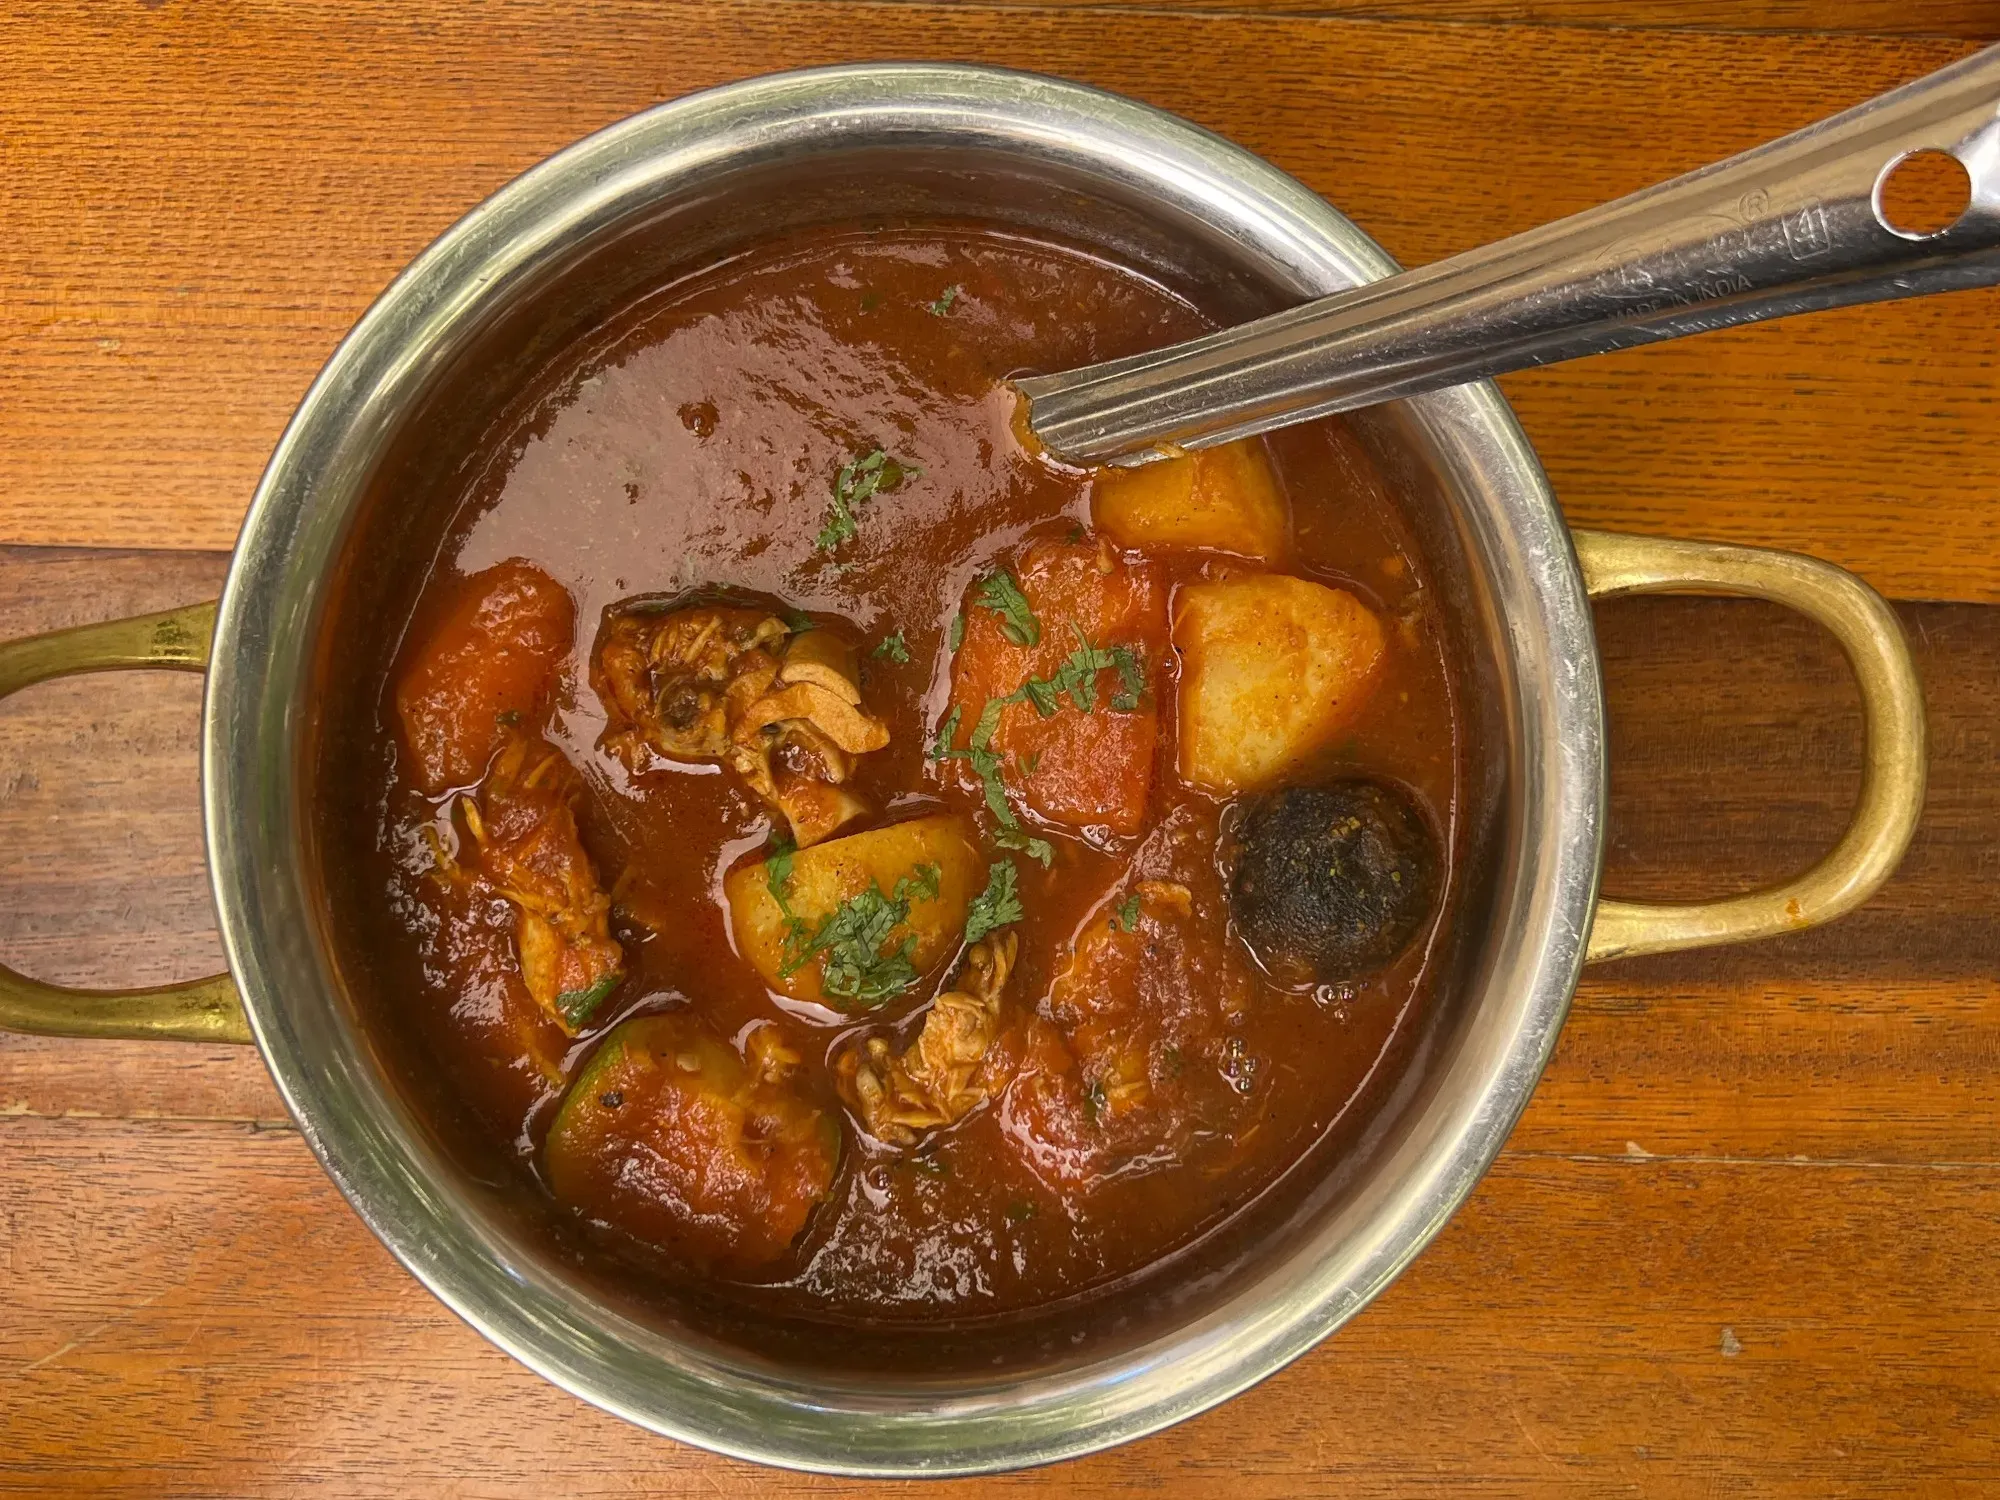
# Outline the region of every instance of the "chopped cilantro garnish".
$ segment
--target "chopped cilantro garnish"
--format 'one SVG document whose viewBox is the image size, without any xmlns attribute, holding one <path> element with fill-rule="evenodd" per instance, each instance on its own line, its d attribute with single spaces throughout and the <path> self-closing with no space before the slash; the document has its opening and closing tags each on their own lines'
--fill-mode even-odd
<svg viewBox="0 0 2000 1500">
<path fill-rule="evenodd" d="M 884 638 L 871 652 L 871 656 L 877 659 L 886 658 L 900 664 L 907 663 L 910 659 L 908 649 L 903 636 L 900 631 Z"/>
<path fill-rule="evenodd" d="M 1002 616 L 1002 629 L 1008 640 L 1019 646 L 1032 647 L 1038 644 L 1041 637 L 1040 623 L 1015 579 L 1004 569 L 997 569 L 980 581 L 975 590 L 975 603 Z"/>
<path fill-rule="evenodd" d="M 962 291 L 962 286 L 954 284 L 945 289 L 941 296 L 927 305 L 928 311 L 937 316 L 944 316 Z"/>
<path fill-rule="evenodd" d="M 953 706 L 941 724 L 936 738 L 929 752 L 930 758 L 935 761 L 942 761 L 951 755 L 952 742 L 955 736 L 962 712 L 960 706 Z"/>
<path fill-rule="evenodd" d="M 936 901 L 941 887 L 941 868 L 927 863 L 899 880 L 887 896 L 875 882 L 828 914 L 808 937 L 799 922 L 787 936 L 781 974 L 788 976 L 823 954 L 822 988 L 828 996 L 872 1007 L 907 990 L 918 978 L 913 962 L 916 935 L 906 935 L 901 943 L 885 950 L 896 928 L 908 921 L 912 899 Z"/>
<path fill-rule="evenodd" d="M 1018 829 L 1002 829 L 995 837 L 995 843 L 1002 847 L 1022 850 L 1035 859 L 1046 869 L 1051 866 L 1053 858 L 1053 848 L 1046 840 L 1031 836 Z"/>
<path fill-rule="evenodd" d="M 1117 930 L 1129 933 L 1135 930 L 1140 910 L 1140 898 L 1137 893 L 1132 893 L 1114 909 L 1110 919 L 1111 926 Z"/>
<path fill-rule="evenodd" d="M 843 466 L 836 478 L 830 516 L 816 538 L 817 548 L 830 551 L 859 534 L 854 508 L 882 491 L 897 489 L 905 479 L 920 475 L 923 471 L 915 464 L 889 456 L 884 449 L 877 448 L 866 455 Z"/>
<path fill-rule="evenodd" d="M 1111 707 L 1115 712 L 1132 712 L 1138 708 L 1145 689 L 1145 670 L 1143 658 L 1136 649 L 1120 645 L 1111 648 L 1113 663 L 1120 675 L 1121 685 L 1119 692 L 1112 698 Z"/>
<path fill-rule="evenodd" d="M 969 907 L 965 930 L 965 942 L 969 945 L 976 943 L 992 932 L 1021 920 L 1026 915 L 1018 895 L 1016 869 L 1010 860 L 999 860 L 990 865 L 988 884 Z"/>
<path fill-rule="evenodd" d="M 802 634 L 816 629 L 816 624 L 811 617 L 796 609 L 787 609 L 784 614 L 789 630 L 795 634 Z"/>
<path fill-rule="evenodd" d="M 952 653 L 956 653 L 962 645 L 965 631 L 965 618 L 962 612 L 954 615 L 948 631 L 948 648 Z"/>
<path fill-rule="evenodd" d="M 791 913 L 789 903 L 789 885 L 796 848 L 789 840 L 780 838 L 772 846 L 765 860 L 767 888 L 782 912 L 789 917 Z"/>
<path fill-rule="evenodd" d="M 1001 775 L 1002 756 L 989 747 L 998 726 L 1000 713 L 1010 699 L 988 700 L 973 731 L 967 749 L 954 748 L 953 742 L 961 717 L 961 708 L 955 705 L 944 721 L 929 753 L 932 760 L 965 759 L 982 782 L 988 807 L 1004 828 L 1018 828 L 1018 821 L 1007 802 Z"/>
<path fill-rule="evenodd" d="M 1137 710 L 1145 689 L 1144 659 L 1135 648 L 1119 644 L 1108 648 L 1097 647 L 1072 621 L 1071 628 L 1079 644 L 1049 678 L 1029 678 L 1005 702 L 1029 702 L 1043 719 L 1053 717 L 1060 708 L 1060 699 L 1066 694 L 1079 710 L 1088 714 L 1096 710 L 1098 673 L 1114 668 L 1120 675 L 1120 688 L 1111 699 L 1110 708 L 1121 713 Z"/>
<path fill-rule="evenodd" d="M 555 1005 L 562 1018 L 572 1027 L 580 1026 L 598 1007 L 624 977 L 623 971 L 613 971 L 586 988 L 563 992 L 556 997 Z"/>
</svg>

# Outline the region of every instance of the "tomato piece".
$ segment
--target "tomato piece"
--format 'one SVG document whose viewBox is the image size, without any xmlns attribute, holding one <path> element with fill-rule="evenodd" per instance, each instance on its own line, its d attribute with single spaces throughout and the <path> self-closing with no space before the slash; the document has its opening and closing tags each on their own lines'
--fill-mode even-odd
<svg viewBox="0 0 2000 1500">
<path fill-rule="evenodd" d="M 1086 921 L 1040 1009 L 1009 1042 L 1007 1058 L 1015 1070 L 1001 1109 L 1005 1132 L 1033 1171 L 1053 1188 L 1086 1188 L 1115 1175 L 1156 1170 L 1180 1159 L 1197 1130 L 1225 1123 L 1253 1089 L 1257 1066 L 1236 1034 L 1253 992 L 1244 968 L 1209 939 L 1222 914 L 1180 882 L 1144 880 L 1111 897 Z"/>
<path fill-rule="evenodd" d="M 1120 554 L 1107 541 L 1085 540 L 1032 543 L 1007 575 L 1032 614 L 1034 640 L 1022 641 L 1023 621 L 986 605 L 993 573 L 976 583 L 964 603 L 964 638 L 954 659 L 951 704 L 958 714 L 953 747 L 968 746 L 990 701 L 1006 700 L 988 748 L 1001 757 L 1000 779 L 1034 813 L 1052 823 L 1075 827 L 1101 825 L 1124 837 L 1143 827 L 1159 730 L 1155 686 L 1167 640 L 1166 589 L 1152 565 Z M 950 760 L 969 787 L 980 783 L 971 761 Z"/>
<path fill-rule="evenodd" d="M 554 1196 L 588 1217 L 693 1263 L 747 1269 L 771 1262 L 793 1243 L 832 1183 L 842 1140 L 837 1119 L 811 1102 L 788 1078 L 798 1059 L 781 1045 L 765 1045 L 753 1068 L 691 1015 L 677 1013 L 630 1019 L 613 1030 L 567 1095 L 547 1139 L 545 1160 Z"/>
<path fill-rule="evenodd" d="M 396 687 L 397 708 L 419 786 L 430 795 L 476 782 L 510 727 L 538 716 L 553 689 L 556 670 L 574 640 L 574 605 L 569 593 L 544 572 L 520 560 L 504 562 L 463 579 L 445 615 L 406 662 Z"/>
</svg>

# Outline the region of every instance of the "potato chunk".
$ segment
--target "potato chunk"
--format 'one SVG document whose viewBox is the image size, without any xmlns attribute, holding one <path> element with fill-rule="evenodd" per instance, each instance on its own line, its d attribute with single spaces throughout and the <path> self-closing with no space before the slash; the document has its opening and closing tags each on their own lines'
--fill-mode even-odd
<svg viewBox="0 0 2000 1500">
<path fill-rule="evenodd" d="M 1092 512 L 1094 524 L 1124 548 L 1181 547 L 1221 550 L 1273 563 L 1287 550 L 1289 514 L 1259 439 L 1247 439 L 1132 468 L 1104 468 L 1093 475 Z"/>
<path fill-rule="evenodd" d="M 838 1119 L 806 1098 L 791 1078 L 798 1058 L 764 1027 L 751 1035 L 752 1066 L 686 1012 L 630 1019 L 614 1029 L 572 1087 L 549 1133 L 545 1157 L 551 1189 L 558 1200 L 596 1220 L 696 1264 L 753 1268 L 775 1259 L 794 1242 L 831 1184 L 841 1147 Z"/>
<path fill-rule="evenodd" d="M 567 591 L 541 571 L 519 560 L 502 563 L 463 580 L 450 610 L 407 659 L 396 684 L 397 707 L 417 783 L 430 795 L 477 781 L 512 725 L 534 717 L 553 691 L 557 669 L 574 640 L 574 605 Z"/>
<path fill-rule="evenodd" d="M 1184 662 L 1179 694 L 1179 771 L 1188 783 L 1224 794 L 1267 785 L 1330 740 L 1365 703 L 1386 649 L 1383 628 L 1372 612 L 1347 592 L 1287 575 L 1256 575 L 1188 586 L 1177 595 L 1172 639 Z"/>
<path fill-rule="evenodd" d="M 1143 825 L 1159 730 L 1154 686 L 1166 636 L 1165 588 L 1149 564 L 1123 557 L 1105 541 L 1035 542 L 1020 557 L 1017 573 L 993 572 L 975 584 L 966 604 L 964 640 L 952 663 L 953 749 L 971 746 L 989 704 L 1001 704 L 988 749 L 1002 758 L 997 782 L 1050 822 L 1076 827 L 1103 825 L 1122 835 L 1136 834 Z M 1034 619 L 1033 640 L 1016 639 L 1027 632 L 983 600 L 1001 582 L 1014 584 Z M 951 759 L 970 788 L 980 784 L 967 758 Z"/>
<path fill-rule="evenodd" d="M 840 838 L 731 871 L 723 881 L 737 948 L 773 989 L 792 998 L 847 1009 L 861 1009 L 896 997 L 958 949 L 969 904 L 984 882 L 987 872 L 963 818 L 942 813 Z"/>
</svg>

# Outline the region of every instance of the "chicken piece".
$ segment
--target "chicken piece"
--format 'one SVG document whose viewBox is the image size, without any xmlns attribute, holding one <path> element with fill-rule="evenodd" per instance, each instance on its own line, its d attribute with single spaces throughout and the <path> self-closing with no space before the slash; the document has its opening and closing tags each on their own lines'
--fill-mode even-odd
<svg viewBox="0 0 2000 1500">
<path fill-rule="evenodd" d="M 865 802 L 842 787 L 852 774 L 852 757 L 882 748 L 890 739 L 885 725 L 862 707 L 855 652 L 828 632 L 816 628 L 794 633 L 776 616 L 759 610 L 724 606 L 693 606 L 667 613 L 627 610 L 612 617 L 598 646 L 592 679 L 611 721 L 604 743 L 632 763 L 642 746 L 673 760 L 723 761 L 786 818 L 799 848 L 819 842 L 870 810 Z"/>
<path fill-rule="evenodd" d="M 1049 821 L 1073 827 L 1102 825 L 1125 837 L 1140 832 L 1149 795 L 1159 726 L 1154 684 L 1166 642 L 1166 589 L 1152 566 L 1123 556 L 1103 540 L 1034 543 L 1021 555 L 1017 573 L 995 572 L 976 583 L 964 606 L 965 635 L 952 663 L 951 711 L 957 714 L 951 749 L 962 753 L 945 764 L 963 769 L 963 785 L 978 787 L 977 764 L 965 751 L 984 751 L 1001 757 L 986 790 L 989 799 L 1015 791 L 1030 810 Z M 1028 614 L 1016 620 L 985 601 L 1003 599 L 1008 588 L 1015 589 Z M 998 718 L 987 746 L 975 743 L 982 718 L 996 702 Z"/>
<path fill-rule="evenodd" d="M 581 782 L 561 752 L 541 740 L 515 735 L 504 745 L 475 799 L 463 798 L 461 807 L 477 853 L 476 868 L 516 909 L 515 939 L 522 980 L 533 1000 L 572 1037 L 623 978 L 623 951 L 608 931 L 609 898 L 602 892 L 592 863 L 582 845 L 572 804 Z"/>
<path fill-rule="evenodd" d="M 836 1114 L 813 1103 L 796 1082 L 798 1058 L 774 1025 L 759 1026 L 746 1040 L 749 1062 L 687 1012 L 634 1018 L 615 1028 L 575 1081 L 551 1126 L 544 1153 L 554 1197 L 587 1217 L 698 1266 L 753 1270 L 774 1260 L 794 1243 L 831 1186 L 840 1155 L 842 1131 Z"/>
<path fill-rule="evenodd" d="M 961 939 L 967 913 L 986 871 L 963 818 L 940 813 L 866 831 L 734 869 L 723 878 L 736 948 L 771 988 L 794 999 L 844 1008 L 877 1004 L 908 991 L 924 973 L 946 960 Z"/>
<path fill-rule="evenodd" d="M 1211 936 L 1221 928 L 1222 912 L 1199 904 L 1186 883 L 1143 879 L 1122 896 L 1109 897 L 1085 925 L 1038 1012 L 1003 1045 L 992 1066 L 1013 1070 L 1001 1105 L 1004 1133 L 1041 1179 L 1057 1189 L 1085 1188 L 1119 1174 L 1150 1171 L 1175 1162 L 1198 1130 L 1221 1126 L 1254 1087 L 1258 1061 L 1245 1053 L 1231 1025 L 1247 1011 L 1254 989 L 1247 970 Z"/>
<path fill-rule="evenodd" d="M 1289 513 L 1259 439 L 1246 439 L 1131 468 L 1101 468 L 1093 474 L 1091 502 L 1093 523 L 1121 546 L 1132 548 L 1181 547 L 1221 550 L 1268 562 L 1277 562 L 1287 549 Z"/>
<path fill-rule="evenodd" d="M 512 727 L 538 715 L 553 690 L 557 668 L 574 641 L 574 605 L 568 592 L 543 572 L 519 560 L 502 563 L 462 580 L 449 610 L 405 661 L 396 684 L 397 708 L 417 785 L 431 796 L 476 782 Z"/>
<path fill-rule="evenodd" d="M 621 750 L 641 741 L 671 760 L 713 760 L 725 757 L 734 743 L 728 711 L 731 693 L 748 702 L 776 680 L 780 652 L 789 632 L 784 622 L 768 612 L 746 608 L 699 606 L 664 613 L 633 609 L 614 613 L 599 641 L 592 681 L 614 721 L 605 743 Z"/>
<path fill-rule="evenodd" d="M 1357 714 L 1375 685 L 1385 653 L 1385 633 L 1378 618 L 1351 594 L 1303 579 L 1284 575 L 1250 575 L 1186 586 L 1176 595 L 1173 640 L 1184 661 L 1179 693 L 1179 772 L 1189 784 L 1223 794 L 1268 786 L 1327 744 Z"/>
<path fill-rule="evenodd" d="M 916 1042 L 897 1057 L 888 1038 L 878 1035 L 840 1054 L 835 1071 L 871 1136 L 900 1148 L 915 1145 L 921 1132 L 955 1123 L 998 1092 L 1006 1080 L 988 1065 L 988 1055 L 999 1032 L 1002 995 L 1017 954 L 1018 938 L 1010 931 L 986 937 L 969 949 L 959 986 L 934 998 Z"/>
</svg>

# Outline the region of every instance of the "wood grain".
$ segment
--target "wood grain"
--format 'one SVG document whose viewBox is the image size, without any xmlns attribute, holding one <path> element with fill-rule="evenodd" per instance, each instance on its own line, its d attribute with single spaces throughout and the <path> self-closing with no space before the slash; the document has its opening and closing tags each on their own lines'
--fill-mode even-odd
<svg viewBox="0 0 2000 1500">
<path fill-rule="evenodd" d="M 296 1137 L 207 1125 L 123 1126 L 31 1119 L 0 1121 L 0 1149 L 14 1168 L 65 1181 L 67 1193 L 7 1197 L 7 1279 L 0 1291 L 0 1493 L 160 1496 L 345 1495 L 965 1495 L 1030 1492 L 1101 1498 L 1151 1492 L 1260 1496 L 1587 1493 L 1829 1495 L 1971 1492 L 2000 1465 L 2000 1400 L 1992 1353 L 2000 1334 L 2000 1168 L 1505 1160 L 1405 1278 L 1348 1329 L 1267 1384 L 1191 1423 L 1110 1454 L 1000 1481 L 915 1487 L 791 1476 L 701 1455 L 605 1418 L 511 1363 L 430 1299 L 354 1220 Z"/>
<path fill-rule="evenodd" d="M 1976 40 L 2000 39 L 2000 0 L 1749 0 L 1047 0 L 1047 8 L 1097 9 L 1124 6 L 1156 11 L 1351 17 L 1359 19 L 1439 21 L 1633 29 L 1838 32 L 1949 37 Z M 986 0 L 946 0 L 950 3 L 982 3 Z"/>
<path fill-rule="evenodd" d="M 104 7 L 75 0 L 0 17 L 0 48 L 26 86 L 0 92 L 0 138 L 8 142 L 10 232 L 0 246 L 0 542 L 225 548 L 283 420 L 340 334 L 401 265 L 480 196 L 578 135 L 657 101 L 749 73 L 856 56 L 962 58 L 1044 69 L 1138 95 L 1219 129 L 1330 195 L 1406 262 L 1422 262 L 1689 169 L 1915 77 L 1971 50 L 1958 38 L 1751 34 L 1052 7 L 725 3 L 567 7 L 527 0 L 470 9 L 400 4 Z M 2000 292 L 1794 319 L 1519 377 L 1507 382 L 1572 517 L 1593 523 L 1790 545 L 1834 558 L 1904 596 L 2000 600 L 1989 508 L 2000 489 Z"/>
<path fill-rule="evenodd" d="M 1067 1495 L 1988 1495 L 2000 1480 L 2000 710 L 2000 555 L 1989 513 L 2000 493 L 2000 293 L 1797 319 L 1509 379 L 1507 387 L 1575 520 L 1796 546 L 1848 563 L 1898 595 L 1989 603 L 1904 605 L 1933 720 L 1932 792 L 1912 855 L 1879 898 L 1841 923 L 1769 944 L 1608 964 L 1587 973 L 1550 1069 L 1497 1166 L 1435 1244 L 1371 1310 L 1291 1370 L 1199 1420 L 1097 1459 L 982 1484 L 891 1486 L 763 1472 L 643 1435 L 552 1389 L 475 1336 L 389 1259 L 319 1171 L 250 1049 L 0 1039 L 0 1494 L 537 1496 L 1061 1493 Z M 0 545 L 0 587 L 0 637 L 211 596 L 258 469 L 311 375 L 370 297 L 453 217 L 535 160 L 595 127 L 686 90 L 774 68 L 858 57 L 956 57 L 1046 69 L 1135 94 L 1214 126 L 1300 175 L 1415 264 L 1709 161 L 1927 71 L 2000 34 L 2000 0 L 1065 0 L 1048 3 L 552 3 L 63 3 L 0 11 L 0 157 L 8 182 L 0 261 Z M 1812 626 L 1745 601 L 1643 598 L 1599 611 L 1615 759 L 1608 889 L 1678 899 L 1759 883 L 1801 867 L 1836 838 L 1859 781 L 1859 709 L 1836 648 Z M 31 690 L 0 706 L 0 958 L 51 979 L 107 985 L 201 974 L 219 961 L 199 852 L 193 680 L 119 673 Z"/>
</svg>

